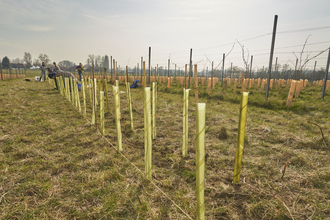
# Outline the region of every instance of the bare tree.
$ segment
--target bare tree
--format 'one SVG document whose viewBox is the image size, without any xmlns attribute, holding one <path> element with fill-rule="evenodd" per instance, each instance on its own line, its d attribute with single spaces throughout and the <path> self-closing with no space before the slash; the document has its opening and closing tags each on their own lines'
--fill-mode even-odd
<svg viewBox="0 0 330 220">
<path fill-rule="evenodd" d="M 24 55 L 23 59 L 25 64 L 27 68 L 30 68 L 32 65 L 32 57 L 30 53 L 29 52 L 25 52 Z"/>
<path fill-rule="evenodd" d="M 76 66 L 75 65 L 75 63 L 71 61 L 67 60 L 63 60 L 63 61 L 58 62 L 58 66 L 61 67 L 68 68 Z"/>
<path fill-rule="evenodd" d="M 24 63 L 24 60 L 19 58 L 15 58 L 17 59 L 11 59 L 10 62 L 13 63 Z"/>
<path fill-rule="evenodd" d="M 303 69 L 309 61 L 317 57 L 323 53 L 329 49 L 327 47 L 326 49 L 321 51 L 317 54 L 311 57 L 310 58 L 311 52 L 306 52 L 306 56 L 304 59 L 303 56 L 305 52 L 305 47 L 309 38 L 312 35 L 309 35 L 306 39 L 303 46 L 298 58 L 298 57 L 293 51 L 293 53 L 297 60 L 298 59 L 298 63 L 297 72 L 295 78 L 297 80 L 301 78 L 301 74 Z"/>
<path fill-rule="evenodd" d="M 88 57 L 89 62 L 87 63 L 90 64 L 93 68 L 95 65 L 95 55 L 93 54 L 89 54 Z"/>
<path fill-rule="evenodd" d="M 33 64 L 33 66 L 41 66 L 41 63 L 39 59 L 34 59 Z"/>
<path fill-rule="evenodd" d="M 84 66 L 87 68 L 90 68 L 91 67 L 91 63 L 90 58 L 87 58 L 86 63 Z"/>
<path fill-rule="evenodd" d="M 48 65 L 48 63 L 52 60 L 49 59 L 48 55 L 44 54 L 39 54 L 39 56 L 38 57 L 41 62 L 45 62 L 46 65 Z"/>
<path fill-rule="evenodd" d="M 102 60 L 100 55 L 96 55 L 98 56 L 95 56 L 95 67 L 97 68 L 101 67 L 102 63 Z"/>
</svg>

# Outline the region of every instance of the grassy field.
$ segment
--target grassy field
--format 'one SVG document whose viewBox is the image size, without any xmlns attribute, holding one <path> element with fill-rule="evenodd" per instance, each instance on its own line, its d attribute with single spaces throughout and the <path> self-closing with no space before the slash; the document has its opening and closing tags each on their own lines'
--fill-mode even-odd
<svg viewBox="0 0 330 220">
<path fill-rule="evenodd" d="M 0 81 L 0 218 L 7 219 L 190 219 L 182 212 L 135 168 L 133 164 L 144 173 L 144 151 L 143 92 L 142 88 L 132 89 L 132 97 L 134 124 L 134 132 L 130 129 L 127 99 L 124 86 L 120 87 L 122 125 L 123 153 L 128 160 L 117 152 L 112 90 L 108 83 L 109 111 L 105 115 L 105 138 L 102 138 L 95 127 L 90 125 L 91 117 L 91 104 L 87 98 L 87 114 L 86 118 L 64 97 L 47 82 L 28 82 L 21 79 Z M 309 86 L 302 91 L 299 98 L 294 100 L 291 108 L 287 109 L 285 105 L 289 88 L 272 89 L 268 103 L 264 101 L 264 94 L 260 94 L 260 89 L 254 88 L 250 89 L 245 143 L 240 184 L 236 185 L 232 183 L 238 126 L 240 93 L 226 86 L 222 87 L 218 85 L 209 98 L 206 94 L 206 88 L 200 87 L 200 102 L 206 102 L 206 131 L 205 135 L 206 159 L 205 191 L 206 219 L 329 219 L 330 213 L 330 123 L 330 97 L 327 93 L 323 102 L 320 98 L 321 94 L 321 86 Z M 189 109 L 189 142 L 188 159 L 183 159 L 181 155 L 182 139 L 182 90 L 176 83 L 168 91 L 163 83 L 158 89 L 157 124 L 157 139 L 153 141 L 153 182 L 191 217 L 195 219 L 196 206 L 195 187 L 195 117 L 194 92 L 190 92 Z M 323 141 L 319 127 L 306 121 L 314 122 L 321 127 L 325 137 Z M 283 180 L 281 170 L 289 162 Z M 31 72 L 27 77 L 31 79 L 35 77 Z"/>
</svg>

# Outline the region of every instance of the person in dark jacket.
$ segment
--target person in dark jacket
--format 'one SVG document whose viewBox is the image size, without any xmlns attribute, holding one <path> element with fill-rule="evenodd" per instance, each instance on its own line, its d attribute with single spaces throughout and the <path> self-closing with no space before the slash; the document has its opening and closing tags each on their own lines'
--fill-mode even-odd
<svg viewBox="0 0 330 220">
<path fill-rule="evenodd" d="M 78 72 L 79 77 L 79 81 L 81 81 L 82 74 L 84 70 L 83 66 L 80 62 L 79 64 L 76 68 L 76 69 Z"/>
<path fill-rule="evenodd" d="M 56 69 L 52 70 L 51 68 L 48 68 L 48 72 L 49 72 L 48 76 L 50 79 L 54 79 L 55 81 L 56 89 L 58 89 L 57 80 L 56 82 L 56 77 L 58 77 L 62 76 L 64 86 L 65 86 L 65 82 L 64 78 L 66 77 L 69 78 L 73 78 L 73 80 L 76 80 L 77 84 L 79 83 L 78 79 L 71 73 L 66 71 L 58 70 L 56 72 Z"/>
</svg>

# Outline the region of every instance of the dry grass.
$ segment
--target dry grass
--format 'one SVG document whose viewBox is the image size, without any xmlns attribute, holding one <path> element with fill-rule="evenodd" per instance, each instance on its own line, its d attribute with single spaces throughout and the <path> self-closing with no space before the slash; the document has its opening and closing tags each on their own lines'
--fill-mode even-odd
<svg viewBox="0 0 330 220">
<path fill-rule="evenodd" d="M 58 219 L 62 218 L 99 219 L 188 219 L 185 215 L 178 209 L 151 184 L 111 146 L 107 143 L 70 103 L 47 83 L 26 82 L 21 79 L 0 82 L 0 103 L 1 107 L 0 128 L 0 217 L 4 219 Z M 205 88 L 200 88 L 200 102 L 207 102 L 205 147 L 207 152 L 205 192 L 206 219 L 326 219 L 330 214 L 330 207 L 329 122 L 329 101 L 316 100 L 320 87 L 309 87 L 301 93 L 301 98 L 294 101 L 290 110 L 281 107 L 283 94 L 287 94 L 288 88 L 271 91 L 271 104 L 264 102 L 256 89 L 250 94 L 241 179 L 241 184 L 237 185 L 232 184 L 238 122 L 239 94 L 232 94 L 232 88 L 217 88 L 212 93 L 212 99 L 203 95 Z M 162 190 L 193 218 L 195 218 L 195 154 L 194 97 L 192 92 L 189 102 L 189 147 L 187 160 L 181 158 L 182 118 L 182 94 L 178 85 L 174 85 L 167 93 L 164 84 L 159 87 L 157 113 L 157 139 L 153 141 L 153 180 Z M 132 99 L 135 130 L 131 132 L 129 123 L 128 104 L 125 93 L 121 95 L 122 126 L 124 155 L 143 172 L 144 166 L 143 103 L 142 88 L 132 89 Z M 109 83 L 108 91 L 110 111 L 105 116 L 106 139 L 116 146 L 116 132 L 114 123 L 112 90 Z M 322 127 L 328 146 L 324 146 L 323 140 L 318 127 L 308 124 L 306 120 L 315 122 Z M 87 121 L 91 121 L 91 107 L 88 99 Z M 289 161 L 283 181 L 281 178 L 283 166 Z M 122 86 L 120 91 L 127 91 Z M 273 103 L 280 103 L 279 107 Z"/>
</svg>

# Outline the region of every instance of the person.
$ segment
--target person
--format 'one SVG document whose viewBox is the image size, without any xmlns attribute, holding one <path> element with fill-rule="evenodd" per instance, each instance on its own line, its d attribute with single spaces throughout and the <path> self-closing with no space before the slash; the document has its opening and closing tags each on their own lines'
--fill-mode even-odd
<svg viewBox="0 0 330 220">
<path fill-rule="evenodd" d="M 44 61 L 43 63 L 42 61 L 42 65 L 40 67 L 41 73 L 41 77 L 40 75 L 39 81 L 41 81 L 43 75 L 44 77 L 44 81 L 46 81 L 46 72 L 47 68 Z"/>
<path fill-rule="evenodd" d="M 60 71 L 58 70 L 62 71 L 61 70 L 59 66 L 57 66 L 56 62 L 53 62 L 54 68 L 55 68 L 55 72 Z"/>
<path fill-rule="evenodd" d="M 58 87 L 56 79 L 56 73 L 55 69 L 47 68 L 48 72 L 48 76 L 50 79 L 54 79 L 56 87 L 55 89 L 59 90 L 58 89 Z"/>
<path fill-rule="evenodd" d="M 139 80 L 138 78 L 137 81 L 136 79 L 130 87 L 131 88 L 136 88 L 140 86 L 138 84 Z"/>
<path fill-rule="evenodd" d="M 50 79 L 54 79 L 55 81 L 56 89 L 58 89 L 57 80 L 56 82 L 56 77 L 58 77 L 62 76 L 64 86 L 65 86 L 65 82 L 64 78 L 66 77 L 69 78 L 73 78 L 71 79 L 76 80 L 77 84 L 79 83 L 78 79 L 71 73 L 66 71 L 63 71 L 58 68 L 58 70 L 56 70 L 56 68 L 57 67 L 56 64 L 54 61 L 55 64 L 54 64 L 56 67 L 54 69 L 48 68 L 48 72 L 49 72 L 48 76 Z M 79 88 L 78 90 L 80 90 Z M 70 84 L 69 85 L 70 87 Z"/>
<path fill-rule="evenodd" d="M 79 63 L 79 64 L 76 68 L 77 72 L 78 70 L 79 80 L 81 81 L 82 74 L 84 70 L 84 69 L 81 63 Z"/>
</svg>

